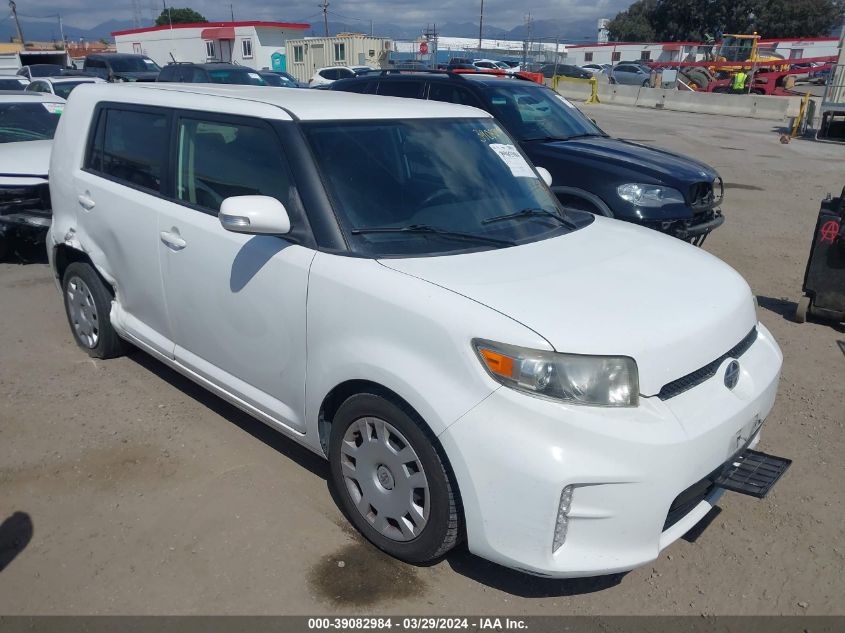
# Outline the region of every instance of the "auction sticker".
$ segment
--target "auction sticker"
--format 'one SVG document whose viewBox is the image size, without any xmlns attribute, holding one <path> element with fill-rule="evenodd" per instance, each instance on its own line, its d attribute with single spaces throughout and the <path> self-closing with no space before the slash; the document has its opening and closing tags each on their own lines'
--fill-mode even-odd
<svg viewBox="0 0 845 633">
<path fill-rule="evenodd" d="M 519 152 L 514 145 L 508 144 L 492 143 L 489 146 L 509 168 L 513 176 L 518 177 L 524 177 L 537 178 L 537 176 L 531 167 Z"/>
<path fill-rule="evenodd" d="M 49 113 L 54 114 L 61 115 L 63 111 L 64 104 L 58 103 L 41 103 L 44 107 Z"/>
</svg>

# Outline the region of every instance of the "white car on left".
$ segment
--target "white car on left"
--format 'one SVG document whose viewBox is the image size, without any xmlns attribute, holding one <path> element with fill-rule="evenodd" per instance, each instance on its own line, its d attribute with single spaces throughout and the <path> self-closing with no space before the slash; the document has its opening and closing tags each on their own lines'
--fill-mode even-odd
<svg viewBox="0 0 845 633">
<path fill-rule="evenodd" d="M 51 208 L 48 184 L 48 171 L 53 137 L 66 101 L 60 96 L 18 91 L 0 91 L 0 259 L 5 258 L 7 252 L 15 250 L 22 244 L 42 242 L 51 222 Z"/>
<path fill-rule="evenodd" d="M 29 91 L 59 96 L 64 99 L 67 99 L 71 91 L 80 85 L 94 83 L 106 83 L 104 80 L 97 77 L 92 77 L 68 75 L 69 76 L 34 78 L 25 89 Z"/>
<path fill-rule="evenodd" d="M 11 90 L 11 91 L 24 90 L 31 81 L 25 77 L 12 75 L 13 76 L 0 76 L 0 91 L 4 91 Z"/>
</svg>

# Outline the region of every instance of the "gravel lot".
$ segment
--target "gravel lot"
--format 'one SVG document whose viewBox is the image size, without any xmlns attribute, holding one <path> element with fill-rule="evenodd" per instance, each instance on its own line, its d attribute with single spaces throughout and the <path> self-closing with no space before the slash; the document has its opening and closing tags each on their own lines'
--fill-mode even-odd
<svg viewBox="0 0 845 633">
<path fill-rule="evenodd" d="M 59 296 L 44 263 L 0 264 L 0 523 L 0 614 L 316 614 L 320 613 L 471 614 L 845 614 L 842 430 L 845 412 L 845 327 L 819 323 L 793 324 L 789 317 L 798 296 L 819 200 L 845 185 L 845 147 L 798 140 L 783 146 L 772 122 L 603 106 L 584 107 L 611 134 L 701 157 L 719 170 L 727 182 L 726 222 L 704 246 L 742 272 L 759 297 L 760 317 L 781 343 L 786 360 L 778 400 L 763 432 L 762 450 L 794 459 L 792 468 L 765 501 L 728 493 L 705 526 L 668 548 L 655 563 L 624 575 L 572 581 L 551 581 L 529 577 L 492 565 L 460 550 L 435 566 L 416 568 L 388 559 L 357 538 L 336 507 L 328 489 L 325 463 L 141 353 L 109 362 L 92 361 L 72 344 Z"/>
</svg>

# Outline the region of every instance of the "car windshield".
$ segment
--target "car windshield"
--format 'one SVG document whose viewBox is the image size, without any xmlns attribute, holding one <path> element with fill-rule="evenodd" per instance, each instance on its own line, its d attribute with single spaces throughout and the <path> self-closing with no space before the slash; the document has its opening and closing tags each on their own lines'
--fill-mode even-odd
<svg viewBox="0 0 845 633">
<path fill-rule="evenodd" d="M 0 103 L 0 143 L 4 143 L 53 139 L 62 109 L 62 104 L 49 102 L 30 102 L 26 103 Z"/>
<path fill-rule="evenodd" d="M 519 82 L 506 85 L 491 85 L 486 89 L 492 113 L 519 141 L 544 140 L 565 140 L 578 137 L 593 136 L 605 136 L 603 131 L 566 99 L 549 89 L 531 82 Z"/>
<path fill-rule="evenodd" d="M 159 72 L 161 69 L 154 61 L 148 58 L 134 57 L 117 57 L 109 60 L 111 68 L 114 72 Z"/>
<path fill-rule="evenodd" d="M 62 67 L 58 65 L 48 64 L 38 64 L 29 67 L 29 71 L 32 77 L 44 77 L 57 76 L 62 73 Z"/>
<path fill-rule="evenodd" d="M 420 256 L 508 246 L 560 235 L 585 222 L 563 216 L 557 201 L 505 132 L 491 119 L 428 119 L 314 122 L 302 124 L 325 184 L 352 250 L 367 256 Z"/>
<path fill-rule="evenodd" d="M 260 76 L 269 86 L 281 87 L 289 83 L 287 80 L 272 73 L 260 74 Z"/>
<path fill-rule="evenodd" d="M 64 82 L 53 82 L 53 89 L 56 95 L 61 97 L 67 99 L 73 89 L 82 84 L 89 83 L 93 83 L 88 81 L 70 81 Z"/>
<path fill-rule="evenodd" d="M 256 72 L 245 69 L 214 69 L 207 72 L 212 83 L 264 86 L 268 85 L 266 81 Z"/>
</svg>

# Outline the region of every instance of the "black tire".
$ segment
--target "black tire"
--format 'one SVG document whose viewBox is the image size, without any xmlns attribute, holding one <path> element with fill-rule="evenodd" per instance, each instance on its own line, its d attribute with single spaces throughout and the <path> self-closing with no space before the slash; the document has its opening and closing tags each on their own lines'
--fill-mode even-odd
<svg viewBox="0 0 845 633">
<path fill-rule="evenodd" d="M 120 338 L 112 326 L 109 316 L 113 297 L 103 281 L 91 265 L 81 262 L 74 262 L 67 267 L 62 280 L 62 286 L 65 310 L 75 342 L 92 357 L 103 359 L 118 357 L 126 354 L 130 347 L 128 343 Z M 90 293 L 90 298 L 93 302 L 94 311 L 89 310 L 92 330 L 96 335 L 96 340 L 84 336 L 77 320 L 73 317 L 69 288 L 73 284 L 78 290 L 80 280 Z"/>
<path fill-rule="evenodd" d="M 413 411 L 382 396 L 370 393 L 353 395 L 341 405 L 332 421 L 329 448 L 329 458 L 332 484 L 346 517 L 364 537 L 380 549 L 394 557 L 412 564 L 428 563 L 439 558 L 455 546 L 459 539 L 460 525 L 456 486 L 449 475 L 445 461 L 436 447 L 436 439 Z M 358 509 L 348 487 L 343 471 L 341 450 L 347 429 L 363 418 L 377 418 L 385 421 L 402 434 L 418 457 L 428 484 L 430 508 L 427 521 L 419 534 L 411 540 L 394 540 L 377 531 Z"/>
</svg>

